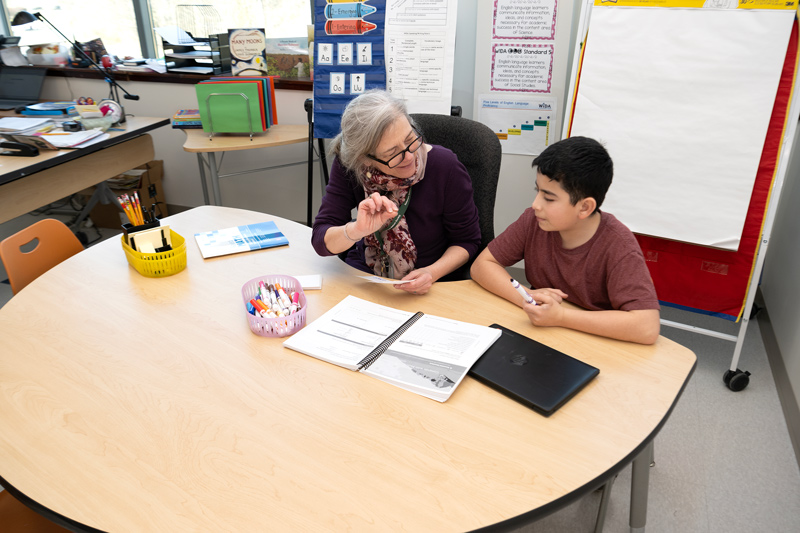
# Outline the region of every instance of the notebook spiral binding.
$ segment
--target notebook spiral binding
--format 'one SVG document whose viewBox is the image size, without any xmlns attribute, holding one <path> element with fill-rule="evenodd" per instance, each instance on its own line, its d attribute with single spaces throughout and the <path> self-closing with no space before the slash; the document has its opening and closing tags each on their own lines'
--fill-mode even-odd
<svg viewBox="0 0 800 533">
<path fill-rule="evenodd" d="M 422 312 L 417 312 L 404 323 L 396 330 L 384 340 L 364 358 L 358 363 L 358 371 L 368 368 L 373 363 L 404 333 L 418 320 L 425 314 Z"/>
</svg>

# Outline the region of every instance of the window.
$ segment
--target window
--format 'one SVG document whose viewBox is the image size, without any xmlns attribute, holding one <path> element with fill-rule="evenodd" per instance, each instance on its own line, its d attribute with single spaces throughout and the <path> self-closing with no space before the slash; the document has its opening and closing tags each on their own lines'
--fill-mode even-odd
<svg viewBox="0 0 800 533">
<path fill-rule="evenodd" d="M 100 37 L 105 47 L 110 53 L 122 56 L 126 54 L 140 55 L 138 32 L 131 0 L 104 0 L 101 10 L 87 10 L 87 2 L 80 0 L 39 0 L 34 7 L 18 0 L 5 0 L 9 21 L 20 11 L 39 12 L 59 30 L 70 39 L 85 42 Z M 20 46 L 29 46 L 64 42 L 63 38 L 47 24 L 40 21 L 11 28 L 12 34 L 21 37 Z"/>
<path fill-rule="evenodd" d="M 312 24 L 309 0 L 205 0 L 201 4 L 190 4 L 184 0 L 104 0 L 98 10 L 83 0 L 38 0 L 33 6 L 18 0 L 3 0 L 10 22 L 18 11 L 39 12 L 71 40 L 86 42 L 100 37 L 108 53 L 122 57 L 148 55 L 140 42 L 140 35 L 152 34 L 152 28 L 176 25 L 198 37 L 204 37 L 211 33 L 226 33 L 230 28 L 264 27 L 268 38 L 307 36 L 307 25 Z M 44 22 L 37 21 L 23 26 L 11 27 L 11 34 L 21 36 L 21 47 L 65 41 Z M 149 4 L 150 14 L 141 18 L 152 24 L 147 28 L 138 28 L 135 7 L 136 3 L 142 6 L 145 12 Z M 154 38 L 157 54 L 161 54 L 160 38 L 156 33 Z"/>
</svg>

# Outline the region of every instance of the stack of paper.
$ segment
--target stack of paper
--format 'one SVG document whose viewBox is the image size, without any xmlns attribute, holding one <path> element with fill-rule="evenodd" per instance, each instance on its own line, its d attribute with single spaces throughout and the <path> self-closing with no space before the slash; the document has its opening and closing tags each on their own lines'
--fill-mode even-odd
<svg viewBox="0 0 800 533">
<path fill-rule="evenodd" d="M 44 117 L 31 118 L 13 117 L 0 118 L 0 132 L 11 133 L 22 135 L 31 135 L 40 131 L 47 131 L 54 127 L 54 123 L 50 118 Z"/>
<path fill-rule="evenodd" d="M 109 137 L 109 135 L 104 133 L 100 128 L 89 130 L 71 133 L 67 132 L 49 133 L 41 134 L 50 143 L 58 148 L 77 148 L 84 147 Z"/>
<path fill-rule="evenodd" d="M 254 77 L 213 77 L 196 85 L 198 106 L 204 131 L 238 133 L 261 132 L 278 123 L 274 89 L 274 76 Z"/>
</svg>

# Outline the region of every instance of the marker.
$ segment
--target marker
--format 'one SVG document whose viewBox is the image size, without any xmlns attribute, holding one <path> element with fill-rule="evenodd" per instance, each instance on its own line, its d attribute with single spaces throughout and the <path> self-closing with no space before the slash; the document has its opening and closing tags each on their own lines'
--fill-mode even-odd
<svg viewBox="0 0 800 533">
<path fill-rule="evenodd" d="M 326 34 L 331 35 L 358 35 L 366 33 L 377 28 L 377 25 L 360 19 L 344 19 L 340 20 L 328 20 L 325 25 Z"/>
<path fill-rule="evenodd" d="M 359 2 L 352 2 L 350 3 L 341 3 L 329 4 L 325 7 L 324 14 L 327 19 L 357 19 L 371 14 L 378 10 L 377 8 L 372 6 L 366 5 Z"/>
<path fill-rule="evenodd" d="M 279 283 L 276 282 L 274 285 L 283 306 L 283 307 L 288 308 L 291 303 L 290 299 Z"/>
<path fill-rule="evenodd" d="M 526 303 L 536 305 L 535 301 L 525 289 L 514 279 L 510 277 L 511 284 L 520 294 L 522 296 Z"/>
</svg>

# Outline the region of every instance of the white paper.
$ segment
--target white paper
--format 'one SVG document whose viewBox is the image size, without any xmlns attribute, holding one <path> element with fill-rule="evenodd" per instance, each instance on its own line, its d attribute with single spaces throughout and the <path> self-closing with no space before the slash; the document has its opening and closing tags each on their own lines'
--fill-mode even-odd
<svg viewBox="0 0 800 533">
<path fill-rule="evenodd" d="M 508 94 L 480 94 L 479 121 L 491 128 L 499 137 L 504 154 L 538 155 L 548 146 L 557 140 L 557 97 L 542 97 L 535 99 Z"/>
<path fill-rule="evenodd" d="M 386 278 L 381 277 L 376 275 L 365 275 L 361 276 L 358 276 L 372 283 L 383 284 L 402 284 L 407 283 L 414 280 L 405 280 L 405 281 Z"/>
<path fill-rule="evenodd" d="M 496 0 L 495 5 L 493 33 L 493 38 L 514 39 L 553 39 L 555 31 L 556 0 Z"/>
<path fill-rule="evenodd" d="M 11 66 L 28 66 L 29 63 L 26 57 L 21 53 L 21 49 L 17 46 L 12 46 L 10 47 L 0 49 L 0 59 L 4 65 Z"/>
<path fill-rule="evenodd" d="M 318 274 L 314 275 L 292 276 L 299 282 L 301 287 L 305 290 L 322 289 L 322 276 Z"/>
<path fill-rule="evenodd" d="M 14 133 L 23 134 L 32 133 L 52 122 L 52 118 L 34 118 L 12 117 L 4 117 L 0 119 L 0 131 Z"/>
<path fill-rule="evenodd" d="M 166 27 L 162 27 L 154 28 L 161 38 L 169 44 L 183 46 L 208 46 L 208 42 L 200 42 L 196 41 L 185 31 L 176 26 L 170 26 Z"/>
<path fill-rule="evenodd" d="M 76 148 L 90 145 L 87 142 L 103 135 L 109 136 L 108 134 L 104 134 L 100 128 L 70 133 L 68 132 L 61 132 L 54 134 L 44 135 L 48 142 L 59 148 Z"/>
<path fill-rule="evenodd" d="M 455 39 L 457 12 L 457 0 L 389 0 L 386 4 L 385 31 L 385 54 L 387 81 L 387 90 L 396 96 L 405 100 L 410 113 L 434 113 L 450 115 L 452 97 Z"/>
<path fill-rule="evenodd" d="M 171 72 L 180 72 L 198 74 L 208 74 L 213 72 L 213 67 L 192 66 L 183 67 L 173 68 L 170 69 Z"/>
<path fill-rule="evenodd" d="M 592 15 L 571 133 L 595 138 L 604 143 L 614 162 L 614 181 L 602 206 L 634 231 L 664 238 L 733 250 L 738 248 L 795 13 L 790 10 L 631 9 L 595 7 Z"/>
</svg>

